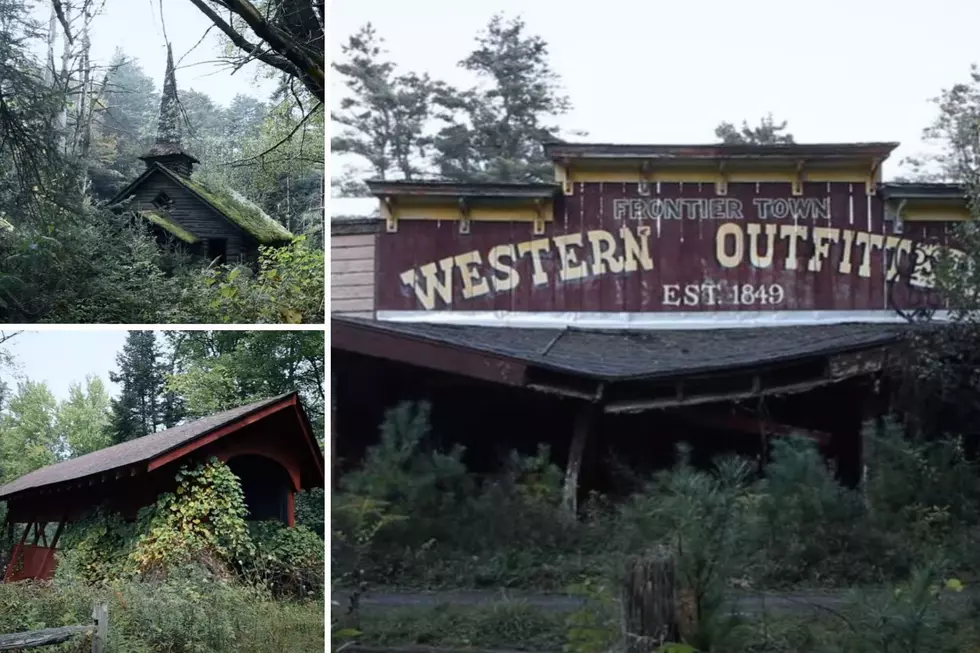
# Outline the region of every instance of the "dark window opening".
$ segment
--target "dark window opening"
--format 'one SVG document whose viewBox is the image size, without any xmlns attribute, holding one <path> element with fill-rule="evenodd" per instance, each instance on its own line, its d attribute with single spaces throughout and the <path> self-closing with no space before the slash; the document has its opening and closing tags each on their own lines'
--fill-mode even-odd
<svg viewBox="0 0 980 653">
<path fill-rule="evenodd" d="M 164 192 L 160 192 L 154 199 L 152 203 L 156 208 L 160 209 L 164 209 L 168 208 L 172 203 L 171 198 Z"/>
<path fill-rule="evenodd" d="M 219 238 L 211 238 L 213 239 L 208 239 L 207 252 L 208 257 L 211 261 L 216 259 L 219 264 L 226 262 L 227 250 L 227 239 Z"/>
<path fill-rule="evenodd" d="M 288 525 L 288 499 L 291 489 L 289 477 L 285 469 L 275 461 L 256 455 L 244 455 L 230 459 L 228 463 L 229 468 L 240 480 L 245 502 L 249 512 L 247 519 L 251 521 L 277 521 Z"/>
</svg>

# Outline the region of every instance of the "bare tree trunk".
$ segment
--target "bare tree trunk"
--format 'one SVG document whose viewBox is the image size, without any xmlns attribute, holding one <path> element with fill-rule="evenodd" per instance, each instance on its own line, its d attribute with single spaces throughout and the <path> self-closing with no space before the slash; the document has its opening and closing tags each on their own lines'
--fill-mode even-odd
<svg viewBox="0 0 980 653">
<path fill-rule="evenodd" d="M 58 22 L 56 9 L 52 3 L 49 21 L 47 40 L 47 64 L 45 72 L 45 82 L 47 86 L 53 87 L 56 75 L 54 52 L 57 35 L 57 28 Z"/>
<path fill-rule="evenodd" d="M 63 6 L 64 18 L 62 25 L 64 33 L 61 61 L 60 79 L 64 96 L 64 101 L 55 122 L 58 133 L 58 139 L 60 150 L 64 153 L 68 152 L 67 130 L 68 116 L 68 97 L 72 82 L 73 72 L 71 68 L 72 38 L 69 29 L 71 19 L 72 7 L 71 2 L 65 2 Z"/>
</svg>

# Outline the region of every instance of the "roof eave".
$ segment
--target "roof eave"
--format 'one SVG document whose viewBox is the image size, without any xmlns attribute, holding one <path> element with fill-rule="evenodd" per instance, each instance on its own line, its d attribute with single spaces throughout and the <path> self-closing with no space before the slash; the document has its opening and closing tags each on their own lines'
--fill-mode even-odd
<svg viewBox="0 0 980 653">
<path fill-rule="evenodd" d="M 896 142 L 864 143 L 779 144 L 775 145 L 717 144 L 672 145 L 638 144 L 544 143 L 545 155 L 555 162 L 570 160 L 624 160 L 655 159 L 678 161 L 758 159 L 769 160 L 846 160 L 861 161 L 871 159 L 884 160 L 900 145 Z"/>
<path fill-rule="evenodd" d="M 473 199 L 488 198 L 511 199 L 549 199 L 557 195 L 560 188 L 557 184 L 494 184 L 435 182 L 395 182 L 371 180 L 366 182 L 370 192 L 377 197 L 394 197 L 405 196 L 457 198 Z"/>
</svg>

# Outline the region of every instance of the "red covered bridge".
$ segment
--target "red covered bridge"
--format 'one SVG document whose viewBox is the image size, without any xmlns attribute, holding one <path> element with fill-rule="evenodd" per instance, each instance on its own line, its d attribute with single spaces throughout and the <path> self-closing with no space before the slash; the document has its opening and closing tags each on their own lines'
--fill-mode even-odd
<svg viewBox="0 0 980 653">
<path fill-rule="evenodd" d="M 295 494 L 301 490 L 324 486 L 324 458 L 297 393 L 293 392 L 256 402 L 36 470 L 0 488 L 0 500 L 8 503 L 7 525 L 22 524 L 23 532 L 11 550 L 3 581 L 51 578 L 54 572 L 56 547 L 64 525 L 80 518 L 99 505 L 133 518 L 142 507 L 152 504 L 161 493 L 174 490 L 176 472 L 181 466 L 215 457 L 228 464 L 241 481 L 251 520 L 278 520 L 292 527 L 295 523 Z"/>
</svg>

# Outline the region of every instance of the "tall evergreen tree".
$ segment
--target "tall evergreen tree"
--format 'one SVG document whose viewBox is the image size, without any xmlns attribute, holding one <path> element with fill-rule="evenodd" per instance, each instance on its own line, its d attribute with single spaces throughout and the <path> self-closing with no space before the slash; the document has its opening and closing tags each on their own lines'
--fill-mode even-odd
<svg viewBox="0 0 980 653">
<path fill-rule="evenodd" d="M 560 90 L 558 75 L 550 67 L 547 42 L 539 36 L 527 34 L 524 22 L 518 18 L 507 20 L 501 15 L 494 15 L 485 31 L 477 39 L 477 48 L 458 64 L 475 75 L 486 85 L 462 91 L 445 87 L 440 90 L 436 100 L 441 109 L 439 117 L 445 124 L 435 138 L 435 163 L 442 176 L 452 180 L 514 182 L 540 181 L 554 178 L 551 162 L 545 158 L 542 142 L 559 139 L 559 128 L 548 121 L 570 110 L 570 101 Z"/>
<path fill-rule="evenodd" d="M 792 134 L 786 132 L 787 126 L 787 121 L 775 122 L 773 115 L 769 113 L 761 119 L 758 125 L 754 127 L 750 126 L 747 121 L 743 121 L 741 129 L 737 128 L 732 122 L 722 122 L 715 129 L 715 136 L 724 144 L 774 145 L 785 144 L 791 144 L 795 142 Z"/>
<path fill-rule="evenodd" d="M 121 386 L 119 395 L 112 403 L 112 415 L 109 428 L 113 441 L 119 443 L 140 437 L 174 425 L 179 421 L 181 412 L 177 397 L 165 389 L 165 374 L 170 371 L 153 331 L 129 331 L 123 349 L 117 356 L 118 372 L 110 372 L 110 379 Z"/>
<path fill-rule="evenodd" d="M 348 39 L 342 50 L 343 58 L 331 65 L 344 79 L 349 94 L 340 101 L 340 110 L 332 113 L 332 120 L 343 127 L 343 131 L 331 141 L 332 151 L 339 154 L 355 154 L 367 160 L 376 178 L 385 179 L 396 175 L 408 180 L 420 175 L 420 162 L 425 159 L 431 139 L 424 134 L 427 124 L 433 115 L 433 96 L 443 86 L 430 80 L 427 75 L 396 74 L 394 62 L 387 58 L 382 40 L 369 22 Z"/>
</svg>

